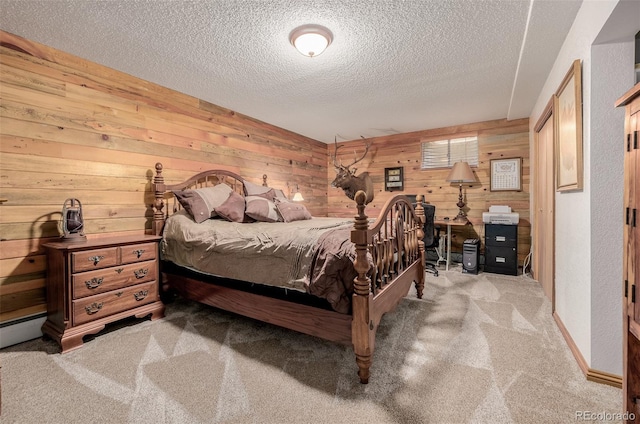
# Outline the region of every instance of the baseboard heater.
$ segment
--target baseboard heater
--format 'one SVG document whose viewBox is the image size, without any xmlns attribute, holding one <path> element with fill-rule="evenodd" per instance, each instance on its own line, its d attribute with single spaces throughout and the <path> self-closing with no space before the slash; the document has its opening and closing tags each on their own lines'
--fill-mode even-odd
<svg viewBox="0 0 640 424">
<path fill-rule="evenodd" d="M 47 315 L 43 312 L 18 319 L 0 323 L 0 349 L 30 340 L 38 338 L 42 336 L 41 328 L 46 320 Z"/>
</svg>

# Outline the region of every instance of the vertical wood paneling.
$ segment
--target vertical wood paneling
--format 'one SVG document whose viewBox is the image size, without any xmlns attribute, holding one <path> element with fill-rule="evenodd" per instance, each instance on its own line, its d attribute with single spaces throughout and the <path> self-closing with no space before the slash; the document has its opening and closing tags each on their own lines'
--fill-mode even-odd
<svg viewBox="0 0 640 424">
<path fill-rule="evenodd" d="M 404 166 L 404 194 L 423 194 L 427 202 L 436 206 L 436 218 L 457 216 L 458 185 L 445 182 L 450 169 L 420 170 L 421 141 L 460 137 L 477 134 L 479 147 L 479 166 L 473 170 L 477 178 L 477 183 L 462 185 L 467 204 L 465 209 L 472 226 L 453 230 L 452 252 L 461 252 L 463 241 L 467 238 L 484 238 L 482 215 L 492 205 L 507 205 L 520 214 L 518 255 L 521 266 L 529 252 L 531 244 L 529 137 L 528 119 L 510 121 L 504 120 L 490 121 L 346 142 L 340 151 L 347 163 L 351 160 L 354 151 L 362 152 L 366 143 L 372 143 L 368 156 L 356 165 L 358 173 L 367 171 L 372 175 L 375 191 L 375 199 L 367 208 L 368 216 L 373 217 L 391 195 L 399 192 L 384 192 L 384 168 Z M 490 192 L 490 160 L 513 157 L 523 157 L 522 182 L 523 190 L 519 192 Z M 333 216 L 351 216 L 356 213 L 354 205 L 338 188 L 328 188 L 328 215 Z M 334 166 L 328 160 L 329 182 L 335 177 Z M 333 153 L 334 145 L 329 145 L 329 154 Z"/>
</svg>

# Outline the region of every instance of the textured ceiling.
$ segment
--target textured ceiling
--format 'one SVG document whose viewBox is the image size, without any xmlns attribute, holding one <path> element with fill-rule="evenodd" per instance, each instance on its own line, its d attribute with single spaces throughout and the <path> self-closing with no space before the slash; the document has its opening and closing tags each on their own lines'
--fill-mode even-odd
<svg viewBox="0 0 640 424">
<path fill-rule="evenodd" d="M 323 142 L 357 139 L 495 119 L 528 117 L 539 92 L 581 4 L 581 0 L 409 0 L 405 1 L 291 0 L 99 0 L 2 0 L 0 7 L 0 29 L 70 53 L 199 98 Z M 333 31 L 334 41 L 322 55 L 310 59 L 296 52 L 287 37 L 296 26 L 309 23 L 321 24 Z"/>
</svg>

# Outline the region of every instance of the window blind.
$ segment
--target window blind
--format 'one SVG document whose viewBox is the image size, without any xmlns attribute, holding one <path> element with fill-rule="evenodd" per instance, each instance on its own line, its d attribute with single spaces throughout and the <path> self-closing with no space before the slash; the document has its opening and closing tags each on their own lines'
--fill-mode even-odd
<svg viewBox="0 0 640 424">
<path fill-rule="evenodd" d="M 477 135 L 470 137 L 465 137 L 450 139 L 422 142 L 422 152 L 421 169 L 445 168 L 453 166 L 454 163 L 460 161 L 466 161 L 472 166 L 478 166 L 478 150 Z"/>
</svg>

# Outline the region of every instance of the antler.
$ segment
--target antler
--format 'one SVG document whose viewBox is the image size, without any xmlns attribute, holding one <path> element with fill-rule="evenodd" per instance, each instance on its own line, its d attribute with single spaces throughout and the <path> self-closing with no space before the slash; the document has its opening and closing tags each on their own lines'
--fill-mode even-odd
<svg viewBox="0 0 640 424">
<path fill-rule="evenodd" d="M 334 167 L 339 168 L 342 166 L 342 163 L 339 164 L 336 162 L 338 150 L 339 148 L 344 147 L 344 145 L 338 146 L 337 143 L 337 137 L 338 136 L 334 137 L 335 149 L 335 151 L 333 155 L 332 154 L 332 159 L 334 166 Z"/>
<path fill-rule="evenodd" d="M 348 168 L 349 168 L 355 164 L 363 159 L 365 159 L 364 158 L 368 152 L 369 149 L 371 145 L 371 142 L 370 142 L 365 145 L 365 151 L 363 155 L 359 158 L 356 157 L 355 161 L 350 164 L 345 167 Z M 355 150 L 354 153 L 355 155 Z"/>
</svg>

